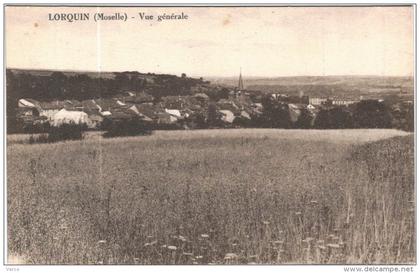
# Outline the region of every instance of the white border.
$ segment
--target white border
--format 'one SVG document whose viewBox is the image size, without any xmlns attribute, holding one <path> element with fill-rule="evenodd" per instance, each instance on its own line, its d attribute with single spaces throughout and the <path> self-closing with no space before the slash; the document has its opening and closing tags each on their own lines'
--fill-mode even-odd
<svg viewBox="0 0 420 273">
<path fill-rule="evenodd" d="M 211 272 L 218 271 L 227 272 L 231 271 L 252 272 L 312 272 L 316 273 L 345 272 L 345 266 L 325 265 L 308 266 L 298 265 L 278 265 L 272 266 L 268 265 L 258 266 L 249 265 L 237 266 L 126 266 L 124 265 L 118 266 L 41 266 L 37 265 L 33 266 L 29 265 L 21 266 L 3 266 L 4 262 L 4 256 L 3 225 L 0 225 L 1 239 L 3 243 L 0 249 L 0 255 L 2 262 L 0 266 L 0 270 L 6 272 L 93 272 L 131 272 L 135 271 L 150 272 L 196 272 L 197 270 L 203 272 Z M 417 1 L 384 1 L 372 0 L 367 2 L 359 0 L 349 2 L 325 1 L 302 1 L 298 0 L 292 1 L 255 0 L 229 1 L 223 0 L 211 1 L 200 1 L 188 0 L 178 1 L 174 0 L 158 1 L 141 1 L 125 0 L 119 4 L 115 1 L 105 0 L 101 1 L 95 0 L 91 0 L 86 2 L 71 2 L 71 5 L 97 4 L 98 5 L 161 5 L 207 5 L 211 4 L 230 5 L 309 5 L 313 6 L 318 5 L 368 5 L 383 4 L 392 5 L 417 4 Z M 417 105 L 417 79 L 418 75 L 417 64 L 417 58 L 418 44 L 416 43 L 418 34 L 417 23 L 417 17 L 416 17 L 414 29 L 416 39 L 414 39 L 415 57 L 415 91 L 416 121 L 416 128 L 419 128 L 420 123 L 418 118 Z M 41 4 L 68 5 L 71 1 L 35 1 L 31 0 L 21 1 L 17 0 L 11 1 L 0 0 L 2 4 Z M 5 116 L 0 120 L 1 139 L 3 144 L 5 144 L 4 132 Z M 364 272 L 368 269 L 372 270 L 379 269 L 372 266 L 350 266 Z M 2 33 L 5 38 L 3 22 L 4 8 L 2 7 L 0 18 Z M 5 145 L 0 146 L 3 157 L 0 159 L 3 167 L 5 162 Z M 1 96 L 1 112 L 5 113 L 3 96 Z M 420 169 L 417 163 L 418 151 L 416 148 L 416 175 Z M 385 266 L 389 269 L 394 268 L 401 268 L 407 266 Z M 0 187 L 0 195 L 3 203 L 3 187 Z M 419 240 L 419 227 L 417 224 L 417 247 Z M 420 272 L 420 266 L 413 266 L 415 272 Z M 3 87 L 5 87 L 4 79 L 2 76 L 0 80 Z M 419 251 L 417 248 L 417 262 L 419 262 Z M 418 143 L 419 137 L 416 133 L 416 143 Z M 2 54 L 1 59 L 4 65 L 4 55 Z M 0 49 L 3 51 L 4 39 Z M 417 219 L 419 219 L 419 210 L 417 210 Z M 414 12 L 417 13 L 417 5 Z M 369 271 L 372 272 L 380 272 L 378 271 Z M 5 67 L 3 69 L 5 75 Z M 0 172 L 3 176 L 4 172 Z"/>
</svg>

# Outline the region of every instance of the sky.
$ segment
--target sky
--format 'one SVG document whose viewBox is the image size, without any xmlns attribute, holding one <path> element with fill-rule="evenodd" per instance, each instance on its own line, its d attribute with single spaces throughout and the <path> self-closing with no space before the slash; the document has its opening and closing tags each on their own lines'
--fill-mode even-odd
<svg viewBox="0 0 420 273">
<path fill-rule="evenodd" d="M 236 76 L 241 68 L 244 76 L 274 77 L 280 76 L 367 75 L 394 76 L 412 76 L 414 68 L 414 11 L 412 7 L 194 7 L 160 8 L 142 7 L 10 7 L 6 8 L 6 63 L 9 68 L 97 71 L 132 71 L 175 74 L 185 73 L 189 76 Z M 90 21 L 48 21 L 48 13 L 90 13 Z M 117 12 L 128 15 L 128 21 L 93 21 L 93 14 L 98 12 L 111 15 Z M 187 20 L 170 20 L 156 21 L 156 15 L 183 13 L 189 15 Z M 140 20 L 138 13 L 154 15 L 154 20 Z"/>
</svg>

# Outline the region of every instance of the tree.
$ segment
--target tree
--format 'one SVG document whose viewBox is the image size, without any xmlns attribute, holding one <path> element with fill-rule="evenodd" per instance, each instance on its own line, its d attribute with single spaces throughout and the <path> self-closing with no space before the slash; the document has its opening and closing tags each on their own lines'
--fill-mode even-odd
<svg viewBox="0 0 420 273">
<path fill-rule="evenodd" d="M 312 114 L 305 108 L 301 110 L 301 113 L 298 119 L 294 125 L 295 128 L 299 128 L 306 129 L 311 128 L 312 124 L 313 118 Z"/>
<path fill-rule="evenodd" d="M 207 122 L 209 126 L 221 126 L 222 124 L 220 115 L 215 104 L 214 103 L 210 103 L 212 104 L 209 104 L 207 114 Z"/>
<path fill-rule="evenodd" d="M 392 117 L 389 108 L 383 103 L 376 100 L 365 100 L 361 101 L 355 105 L 354 116 L 355 126 L 358 128 L 390 128 L 392 124 Z"/>
<path fill-rule="evenodd" d="M 319 112 L 316 118 L 314 123 L 314 127 L 320 129 L 336 129 L 353 128 L 353 121 L 351 113 L 342 107 L 336 107 L 328 109 L 324 109 Z"/>
<path fill-rule="evenodd" d="M 282 103 L 275 101 L 268 96 L 265 96 L 262 100 L 263 109 L 263 113 L 260 119 L 261 123 L 262 121 L 261 127 L 276 128 L 291 128 L 291 123 L 288 105 L 284 103 Z"/>
<path fill-rule="evenodd" d="M 16 115 L 17 117 L 17 112 L 16 110 L 19 98 L 19 88 L 17 88 L 17 81 L 15 76 L 12 71 L 8 70 L 6 72 L 6 90 L 7 94 L 6 99 L 7 107 L 6 111 L 7 123 L 7 133 L 12 133 L 17 131 L 18 129 Z"/>
</svg>

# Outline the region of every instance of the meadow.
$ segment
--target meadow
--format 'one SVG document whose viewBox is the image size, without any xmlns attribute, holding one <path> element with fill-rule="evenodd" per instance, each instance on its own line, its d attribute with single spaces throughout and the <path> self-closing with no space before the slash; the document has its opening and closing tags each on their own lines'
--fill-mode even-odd
<svg viewBox="0 0 420 273">
<path fill-rule="evenodd" d="M 394 130 L 323 130 L 235 129 L 229 130 L 166 131 L 156 132 L 151 136 L 104 139 L 94 133 L 81 141 L 72 141 L 50 144 L 25 144 L 24 136 L 8 136 L 7 149 L 7 239 L 9 256 L 21 263 L 46 264 L 412 264 L 416 262 L 414 151 L 414 135 Z"/>
</svg>

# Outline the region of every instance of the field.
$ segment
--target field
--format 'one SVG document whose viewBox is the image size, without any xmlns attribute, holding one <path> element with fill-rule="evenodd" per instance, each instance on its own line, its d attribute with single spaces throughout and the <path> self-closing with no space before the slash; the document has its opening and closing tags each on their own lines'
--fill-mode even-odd
<svg viewBox="0 0 420 273">
<path fill-rule="evenodd" d="M 106 139 L 92 133 L 85 140 L 51 144 L 22 144 L 25 136 L 8 136 L 7 157 L 7 218 L 9 259 L 23 263 L 50 264 L 323 264 L 415 264 L 415 218 L 414 135 L 393 130 L 306 130 L 237 129 L 231 130 L 176 131 L 156 132 L 153 136 Z"/>
</svg>

